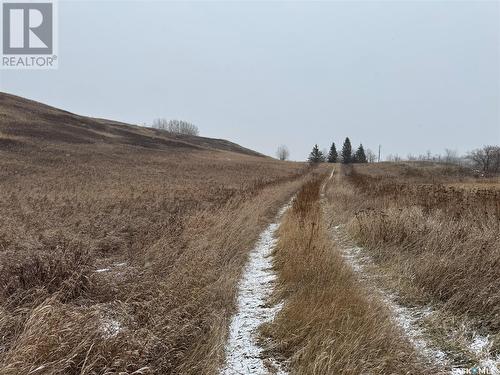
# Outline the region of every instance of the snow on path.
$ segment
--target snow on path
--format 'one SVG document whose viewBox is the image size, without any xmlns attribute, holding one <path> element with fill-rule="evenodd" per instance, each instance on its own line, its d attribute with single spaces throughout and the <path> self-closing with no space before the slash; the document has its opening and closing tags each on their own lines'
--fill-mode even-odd
<svg viewBox="0 0 500 375">
<path fill-rule="evenodd" d="M 394 321 L 405 333 L 409 340 L 419 353 L 430 360 L 434 364 L 447 369 L 451 375 L 476 374 L 484 373 L 491 375 L 500 375 L 500 355 L 495 358 L 490 353 L 492 343 L 488 337 L 481 336 L 475 333 L 473 339 L 466 344 L 466 349 L 477 361 L 476 366 L 468 368 L 459 363 L 455 363 L 445 352 L 434 345 L 426 338 L 425 330 L 418 323 L 435 312 L 430 306 L 418 307 L 406 307 L 399 304 L 397 294 L 388 292 L 377 285 L 374 281 L 377 276 L 370 270 L 374 265 L 373 259 L 360 247 L 352 246 L 348 237 L 342 230 L 340 226 L 335 226 L 332 231 L 333 236 L 340 248 L 342 255 L 357 275 L 359 280 L 364 281 L 364 285 L 368 285 L 379 295 L 381 299 L 391 311 Z"/>
<path fill-rule="evenodd" d="M 257 344 L 258 327 L 266 322 L 272 321 L 283 305 L 268 306 L 267 301 L 273 290 L 273 286 L 276 276 L 272 269 L 272 260 L 271 253 L 276 243 L 274 235 L 279 225 L 279 220 L 289 206 L 289 204 L 280 210 L 274 223 L 270 224 L 261 234 L 256 246 L 251 252 L 238 289 L 237 312 L 231 321 L 229 337 L 226 347 L 226 361 L 225 368 L 221 371 L 221 375 L 263 375 L 271 373 L 281 375 L 286 374 L 275 361 L 271 359 L 263 360 L 262 355 L 262 348 Z M 273 368 L 273 372 L 269 371 L 269 367 Z"/>
<path fill-rule="evenodd" d="M 371 270 L 374 265 L 373 261 L 363 248 L 354 246 L 345 232 L 341 228 L 341 224 L 333 228 L 332 235 L 339 246 L 343 257 L 351 267 L 360 281 L 366 282 L 390 309 L 395 322 L 405 333 L 411 343 L 425 358 L 429 358 L 435 365 L 448 368 L 451 375 L 474 374 L 485 373 L 493 375 L 500 375 L 500 354 L 494 358 L 490 353 L 492 343 L 487 337 L 474 333 L 473 338 L 467 344 L 466 350 L 478 360 L 476 367 L 466 368 L 459 365 L 453 365 L 453 362 L 446 353 L 430 343 L 427 339 L 424 331 L 418 322 L 434 313 L 432 307 L 406 307 L 399 304 L 397 294 L 388 292 L 377 285 L 374 281 L 377 277 Z M 324 199 L 324 190 L 326 185 L 333 177 L 335 170 L 333 169 L 328 181 L 322 186 L 322 196 Z"/>
<path fill-rule="evenodd" d="M 433 312 L 429 307 L 406 307 L 397 303 L 398 296 L 379 287 L 374 280 L 377 275 L 372 275 L 368 268 L 373 267 L 373 260 L 364 252 L 362 248 L 350 244 L 347 236 L 341 233 L 341 226 L 335 226 L 332 232 L 334 238 L 339 246 L 341 253 L 343 257 L 351 267 L 360 281 L 364 281 L 364 285 L 370 287 L 381 299 L 389 309 L 396 325 L 400 327 L 407 337 L 410 342 L 423 357 L 429 359 L 432 364 L 444 367 L 448 365 L 449 361 L 445 352 L 435 347 L 428 342 L 424 332 L 418 322 Z"/>
</svg>

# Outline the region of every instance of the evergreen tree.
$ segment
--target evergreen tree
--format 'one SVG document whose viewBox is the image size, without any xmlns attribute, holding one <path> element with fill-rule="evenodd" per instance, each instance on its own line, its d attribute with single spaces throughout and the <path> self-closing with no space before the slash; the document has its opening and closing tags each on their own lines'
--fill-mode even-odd
<svg viewBox="0 0 500 375">
<path fill-rule="evenodd" d="M 351 143 L 348 137 L 347 137 L 344 142 L 341 154 L 342 158 L 342 163 L 347 164 L 352 162 L 353 160 Z"/>
<path fill-rule="evenodd" d="M 324 162 L 324 156 L 323 154 L 319 149 L 318 145 L 316 144 L 313 148 L 309 156 L 308 161 L 311 163 L 317 163 Z"/>
<path fill-rule="evenodd" d="M 355 157 L 355 162 L 360 163 L 367 163 L 367 158 L 363 147 L 361 143 L 357 150 L 354 157 Z"/>
<path fill-rule="evenodd" d="M 332 143 L 328 156 L 328 160 L 326 160 L 330 163 L 336 163 L 338 158 L 338 154 L 336 148 L 335 143 Z"/>
</svg>

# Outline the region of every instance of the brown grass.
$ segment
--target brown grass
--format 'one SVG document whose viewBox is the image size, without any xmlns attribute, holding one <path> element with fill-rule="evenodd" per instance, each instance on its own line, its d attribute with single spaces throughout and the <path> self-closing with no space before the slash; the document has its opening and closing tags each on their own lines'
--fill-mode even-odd
<svg viewBox="0 0 500 375">
<path fill-rule="evenodd" d="M 356 278 L 351 268 L 347 265 L 329 237 L 320 206 L 320 191 L 321 179 L 314 179 L 304 186 L 293 203 L 293 207 L 286 215 L 279 230 L 279 238 L 275 254 L 275 266 L 279 279 L 277 299 L 285 298 L 285 305 L 274 321 L 263 328 L 264 335 L 272 339 L 271 351 L 276 356 L 288 361 L 292 374 L 380 374 L 427 373 L 425 367 L 416 356 L 411 346 L 391 321 L 390 313 L 377 297 L 369 294 Z"/>
<path fill-rule="evenodd" d="M 485 183 L 479 179 L 476 184 L 469 176 L 449 176 L 421 166 L 418 175 L 407 176 L 408 167 L 384 165 L 391 173 L 381 174 L 379 166 L 356 167 L 354 171 L 339 176 L 328 195 L 339 222 L 349 222 L 350 233 L 364 246 L 369 248 L 376 261 L 393 275 L 400 290 L 409 303 L 419 304 L 430 303 L 440 306 L 452 316 L 459 317 L 468 322 L 475 322 L 478 329 L 485 334 L 499 333 L 500 325 L 500 194 L 497 179 Z"/>
<path fill-rule="evenodd" d="M 284 163 L 247 154 L 206 149 L 229 144 L 219 141 L 195 147 L 166 142 L 163 138 L 146 142 L 152 135 L 139 129 L 82 118 L 55 110 L 28 106 L 25 113 L 14 104 L 3 108 L 0 102 L 0 137 L 17 141 L 0 151 L 0 374 L 215 374 L 221 364 L 229 320 L 234 308 L 236 285 L 249 250 L 266 224 L 299 186 L 307 170 L 302 163 Z M 100 125 L 107 138 L 101 142 L 95 136 Z M 45 134 L 42 138 L 32 137 L 30 128 Z M 20 129 L 13 125 L 12 118 L 24 125 Z M 66 139 L 67 133 L 80 139 Z M 71 132 L 80 125 L 82 132 Z"/>
</svg>

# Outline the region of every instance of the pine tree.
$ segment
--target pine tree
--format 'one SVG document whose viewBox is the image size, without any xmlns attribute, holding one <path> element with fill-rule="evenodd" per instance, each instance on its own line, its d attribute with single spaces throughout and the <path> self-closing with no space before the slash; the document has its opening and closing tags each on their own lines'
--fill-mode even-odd
<svg viewBox="0 0 500 375">
<path fill-rule="evenodd" d="M 347 164 L 352 162 L 353 160 L 351 143 L 348 137 L 347 137 L 344 142 L 341 155 L 342 157 L 342 163 Z"/>
<path fill-rule="evenodd" d="M 336 148 L 335 143 L 332 143 L 328 156 L 328 160 L 326 160 L 330 163 L 336 163 L 338 158 L 338 154 Z"/>
<path fill-rule="evenodd" d="M 308 161 L 311 163 L 317 163 L 324 162 L 324 156 L 323 154 L 319 149 L 318 145 L 316 144 L 313 148 L 309 156 Z"/>
<path fill-rule="evenodd" d="M 361 143 L 355 154 L 355 162 L 360 163 L 367 163 L 367 158 L 363 147 Z"/>
</svg>

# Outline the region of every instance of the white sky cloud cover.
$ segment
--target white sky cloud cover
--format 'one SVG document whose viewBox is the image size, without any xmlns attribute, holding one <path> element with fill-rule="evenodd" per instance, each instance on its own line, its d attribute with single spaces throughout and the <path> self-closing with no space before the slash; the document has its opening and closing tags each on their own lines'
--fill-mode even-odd
<svg viewBox="0 0 500 375">
<path fill-rule="evenodd" d="M 185 119 L 197 124 L 204 136 L 225 138 L 272 156 L 280 143 L 288 145 L 293 159 L 304 160 L 315 142 L 327 149 L 333 140 L 339 146 L 347 135 L 356 147 L 360 142 L 374 150 L 382 143 L 383 155 L 434 152 L 449 148 L 465 152 L 482 144 L 500 144 L 500 3 L 496 1 L 366 1 L 326 2 L 175 2 L 153 1 L 59 1 L 59 69 L 54 71 L 0 71 L 0 90 L 44 102 L 79 114 L 114 119 L 137 124 L 150 123 L 157 117 Z"/>
</svg>

